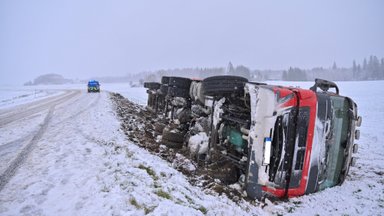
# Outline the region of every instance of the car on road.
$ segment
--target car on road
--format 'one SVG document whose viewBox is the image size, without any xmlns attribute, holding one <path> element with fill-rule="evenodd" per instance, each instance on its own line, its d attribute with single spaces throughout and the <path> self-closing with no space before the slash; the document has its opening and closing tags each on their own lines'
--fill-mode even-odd
<svg viewBox="0 0 384 216">
<path fill-rule="evenodd" d="M 88 93 L 93 92 L 100 92 L 100 85 L 98 81 L 94 80 L 89 80 L 87 85 L 87 89 Z"/>
<path fill-rule="evenodd" d="M 161 83 L 148 83 L 143 85 L 148 89 L 149 98 L 147 107 L 163 119 L 162 136 L 162 143 L 171 148 L 183 148 L 189 150 L 189 154 L 198 161 L 204 161 L 204 164 L 219 164 L 221 168 L 217 169 L 213 177 L 229 184 L 239 183 L 249 197 L 258 199 L 267 196 L 282 198 L 294 197 L 316 192 L 331 187 L 342 184 L 345 180 L 351 165 L 356 163 L 355 155 L 359 146 L 353 142 L 359 139 L 362 118 L 358 116 L 356 103 L 350 98 L 340 95 L 338 86 L 333 82 L 316 78 L 314 85 L 309 89 L 305 89 L 251 82 L 240 76 L 214 76 L 201 80 L 195 80 L 179 77 L 163 77 Z"/>
</svg>

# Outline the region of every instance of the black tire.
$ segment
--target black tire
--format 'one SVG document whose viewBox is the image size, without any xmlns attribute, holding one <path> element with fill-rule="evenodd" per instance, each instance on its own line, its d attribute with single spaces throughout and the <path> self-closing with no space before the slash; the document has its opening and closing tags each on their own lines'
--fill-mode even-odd
<svg viewBox="0 0 384 216">
<path fill-rule="evenodd" d="M 169 87 L 168 90 L 168 95 L 172 97 L 177 97 L 188 98 L 190 97 L 189 90 L 175 87 Z"/>
<path fill-rule="evenodd" d="M 154 125 L 154 129 L 157 134 L 161 134 L 163 133 L 163 129 L 164 129 L 166 125 L 162 123 L 156 122 Z"/>
<path fill-rule="evenodd" d="M 150 89 L 159 89 L 161 85 L 160 83 L 154 82 L 144 82 L 144 87 Z"/>
<path fill-rule="evenodd" d="M 171 148 L 177 149 L 181 149 L 183 147 L 183 143 L 177 142 L 173 142 L 168 140 L 162 139 L 162 143 L 168 147 Z"/>
<path fill-rule="evenodd" d="M 161 84 L 167 84 L 168 86 L 169 82 L 169 77 L 167 76 L 163 76 L 161 80 Z"/>
<path fill-rule="evenodd" d="M 169 86 L 166 84 L 162 84 L 160 88 L 160 93 L 164 95 L 167 95 L 168 94 L 168 90 Z"/>
<path fill-rule="evenodd" d="M 177 129 L 173 130 L 168 127 L 166 127 L 163 129 L 162 138 L 162 143 L 171 148 L 182 148 L 184 141 L 184 139 L 185 133 L 178 130 Z"/>
<path fill-rule="evenodd" d="M 180 88 L 187 89 L 189 90 L 192 80 L 188 78 L 180 77 L 169 77 L 169 86 L 177 87 Z"/>
<path fill-rule="evenodd" d="M 238 168 L 233 164 L 229 162 L 223 162 L 225 163 L 221 163 L 217 164 L 217 167 L 215 167 L 215 171 L 211 174 L 214 179 L 218 179 L 225 184 L 233 184 L 237 182 L 240 176 L 238 174 Z"/>
<path fill-rule="evenodd" d="M 218 96 L 230 94 L 242 94 L 244 91 L 244 84 L 249 81 L 246 78 L 237 76 L 212 76 L 214 77 L 210 77 L 203 80 L 202 84 L 204 95 L 213 96 Z"/>
</svg>

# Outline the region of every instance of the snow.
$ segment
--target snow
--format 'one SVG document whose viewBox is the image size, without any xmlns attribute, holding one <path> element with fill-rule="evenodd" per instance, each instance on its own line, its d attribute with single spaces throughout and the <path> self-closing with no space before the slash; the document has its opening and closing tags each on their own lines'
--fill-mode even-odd
<svg viewBox="0 0 384 216">
<path fill-rule="evenodd" d="M 207 153 L 209 145 L 209 138 L 205 132 L 201 132 L 197 134 L 192 136 L 191 136 L 188 142 L 188 144 L 190 152 L 194 154 L 195 155 L 199 155 Z"/>
<path fill-rule="evenodd" d="M 120 123 L 114 113 L 112 104 L 107 92 L 87 94 L 84 90 L 80 95 L 57 106 L 41 138 L 36 142 L 24 163 L 20 166 L 15 174 L 0 192 L 0 215 L 146 215 L 203 215 L 204 211 L 208 215 L 226 215 L 228 211 L 240 215 L 246 215 L 250 208 L 256 214 L 263 214 L 260 209 L 252 207 L 249 203 L 237 204 L 224 196 L 218 196 L 214 192 L 208 193 L 197 187 L 192 186 L 184 175 L 174 169 L 171 164 L 152 154 L 134 144 L 127 141 L 125 135 L 120 129 Z M 21 136 L 25 135 L 23 131 L 17 131 L 18 125 L 13 123 L 4 130 L 13 130 Z M 33 125 L 41 125 L 41 118 L 31 119 Z M 42 111 L 43 117 L 48 113 Z M 1 145 L 5 144 L 2 139 Z"/>
<path fill-rule="evenodd" d="M 30 89 L 32 88 L 16 89 L 11 88 L 7 87 L 9 88 L 0 88 L 0 109 L 4 108 L 8 108 L 17 105 L 24 104 L 29 102 L 38 100 L 57 95 L 63 93 L 63 91 L 57 90 L 52 90 Z"/>
<path fill-rule="evenodd" d="M 128 141 L 120 128 L 120 123 L 115 115 L 107 90 L 119 92 L 133 101 L 142 104 L 146 104 L 146 94 L 144 88 L 130 88 L 128 84 L 102 84 L 102 93 L 86 94 L 84 85 L 46 86 L 8 88 L 7 91 L 0 89 L 0 113 L 16 105 L 20 106 L 25 103 L 45 99 L 70 89 L 83 89 L 80 94 L 56 106 L 43 134 L 35 143 L 29 155 L 6 185 L 0 191 L 0 215 L 178 215 L 217 215 L 267 215 L 271 214 L 298 215 L 384 215 L 384 131 L 382 124 L 384 117 L 384 96 L 381 92 L 384 81 L 367 81 L 365 82 L 338 82 L 341 94 L 349 96 L 357 103 L 359 113 L 363 118 L 359 148 L 357 166 L 351 168 L 348 176 L 343 185 L 332 188 L 313 194 L 291 199 L 286 202 L 266 200 L 262 208 L 258 202 L 242 201 L 235 203 L 224 195 L 219 196 L 214 192 L 192 186 L 184 175 L 174 169 L 171 164 Z M 42 110 L 33 115 L 6 125 L 0 128 L 0 145 L 1 167 L 6 167 L 12 157 L 18 153 L 9 153 L 31 142 L 34 132 L 39 131 L 49 110 Z M 298 82 L 290 85 L 308 88 L 313 82 Z M 23 101 L 17 96 L 29 94 L 29 100 Z M 34 90 L 38 90 L 41 97 L 31 96 Z M 19 145 L 8 149 L 13 142 Z M 8 160 L 3 160 L 3 154 L 7 156 Z"/>
<path fill-rule="evenodd" d="M 222 98 L 216 102 L 215 102 L 214 106 L 213 115 L 213 126 L 216 127 L 219 125 L 217 124 L 221 122 L 221 114 L 224 112 L 221 107 L 222 107 L 222 106 L 225 102 L 225 97 Z"/>
</svg>

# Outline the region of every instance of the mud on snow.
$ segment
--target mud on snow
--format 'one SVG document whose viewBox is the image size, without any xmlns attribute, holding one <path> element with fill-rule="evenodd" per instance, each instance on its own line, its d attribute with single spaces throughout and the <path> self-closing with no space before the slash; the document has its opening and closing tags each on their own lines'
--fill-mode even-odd
<svg viewBox="0 0 384 216">
<path fill-rule="evenodd" d="M 264 201 L 252 200 L 248 198 L 241 190 L 241 186 L 237 183 L 229 185 L 224 181 L 214 178 L 214 176 L 220 176 L 226 167 L 222 167 L 218 164 L 213 164 L 207 165 L 201 162 L 196 162 L 190 155 L 185 145 L 182 149 L 175 149 L 169 148 L 161 143 L 161 129 L 158 128 L 158 124 L 164 121 L 161 117 L 159 117 L 147 110 L 142 106 L 134 103 L 125 98 L 121 95 L 117 93 L 111 93 L 111 97 L 117 114 L 121 121 L 121 127 L 127 137 L 127 139 L 141 147 L 171 163 L 172 167 L 184 174 L 192 185 L 197 186 L 207 193 L 221 195 L 225 194 L 229 198 L 235 202 L 246 201 L 252 203 L 257 206 L 263 207 L 267 204 Z"/>
</svg>

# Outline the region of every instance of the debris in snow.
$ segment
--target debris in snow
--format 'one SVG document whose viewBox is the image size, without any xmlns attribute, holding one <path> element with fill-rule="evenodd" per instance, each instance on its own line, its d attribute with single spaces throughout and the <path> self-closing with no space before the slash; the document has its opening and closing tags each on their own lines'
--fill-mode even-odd
<svg viewBox="0 0 384 216">
<path fill-rule="evenodd" d="M 218 124 L 221 120 L 221 115 L 223 112 L 222 108 L 221 108 L 222 106 L 225 102 L 225 97 L 224 97 L 218 101 L 214 104 L 214 108 L 213 125 L 215 126 L 219 125 Z"/>
<path fill-rule="evenodd" d="M 206 133 L 205 132 L 201 132 L 197 134 L 190 137 L 188 144 L 189 149 L 192 155 L 199 155 L 207 153 L 208 149 L 208 143 L 209 139 Z"/>
<path fill-rule="evenodd" d="M 184 148 L 179 150 L 167 148 L 166 146 L 161 144 L 159 137 L 155 136 L 156 130 L 155 132 L 154 123 L 162 121 L 149 112 L 143 107 L 133 103 L 120 95 L 121 94 L 112 93 L 110 98 L 114 101 L 116 111 L 122 122 L 121 126 L 128 139 L 136 144 L 161 157 L 172 164 L 173 167 L 188 177 L 191 184 L 201 187 L 207 191 L 218 193 L 220 195 L 225 194 L 235 202 L 239 202 L 240 201 L 238 197 L 242 197 L 242 190 L 237 190 L 240 188 L 232 188 L 228 186 L 227 182 L 235 182 L 238 180 L 227 176 L 237 176 L 233 174 L 234 169 L 225 164 L 218 163 L 202 168 L 196 169 L 197 164 L 189 159 L 190 155 L 189 151 Z M 192 142 L 191 144 L 197 153 L 202 154 L 208 150 L 208 138 L 206 134 L 199 133 L 195 138 L 192 138 Z M 217 104 L 218 114 L 221 105 Z M 136 130 L 133 128 L 143 128 L 140 130 Z M 224 103 L 223 98 L 219 103 Z M 195 145 L 200 142 L 198 146 Z M 244 199 L 249 199 L 245 197 Z"/>
</svg>

